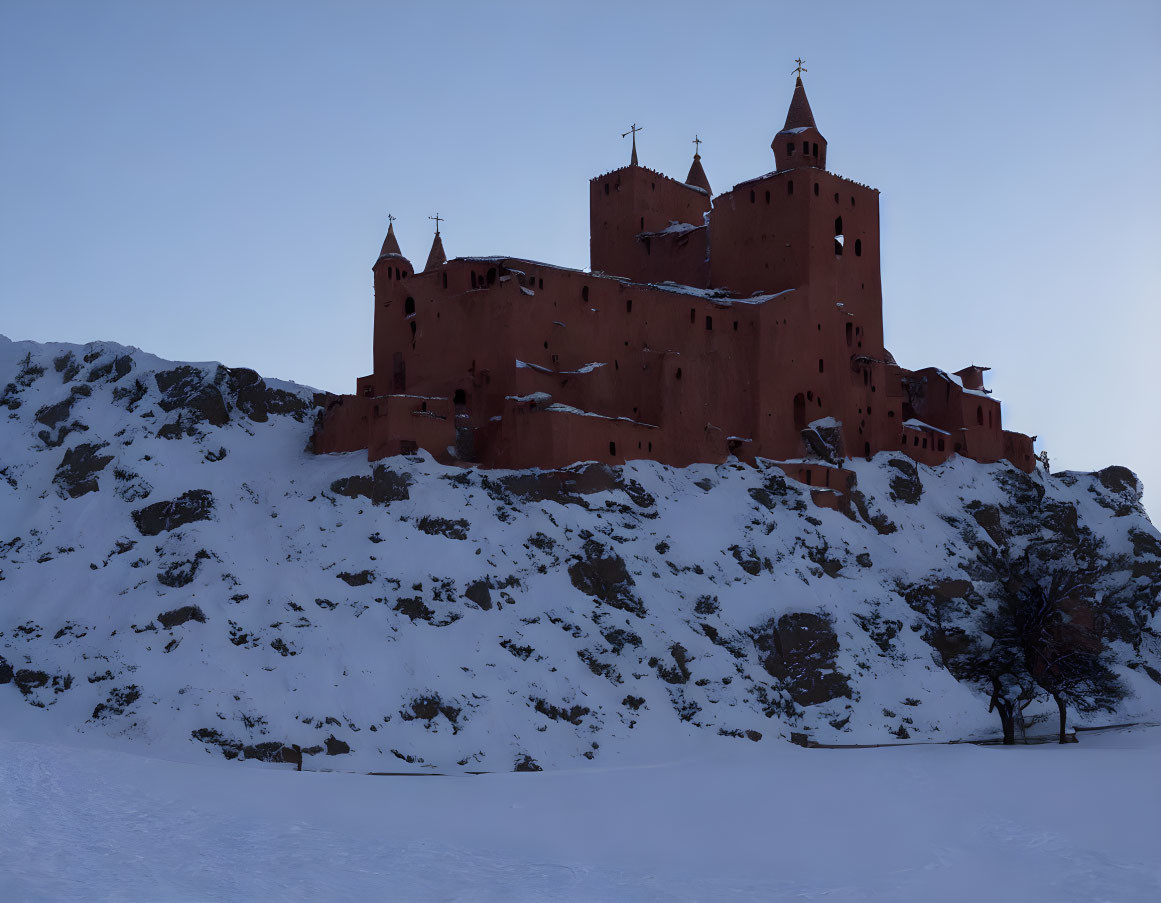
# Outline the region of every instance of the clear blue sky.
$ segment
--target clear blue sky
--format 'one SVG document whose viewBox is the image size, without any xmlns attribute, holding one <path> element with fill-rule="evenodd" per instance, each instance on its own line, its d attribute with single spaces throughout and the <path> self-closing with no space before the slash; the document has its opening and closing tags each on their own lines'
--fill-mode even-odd
<svg viewBox="0 0 1161 903">
<path fill-rule="evenodd" d="M 15 339 L 123 342 L 175 360 L 217 360 L 338 392 L 370 369 L 371 267 L 391 211 L 404 252 L 421 266 L 431 243 L 430 213 L 440 212 L 448 255 L 504 253 L 578 267 L 587 265 L 587 179 L 628 161 L 621 132 L 637 120 L 641 163 L 684 178 L 696 131 L 715 192 L 774 168 L 769 140 L 781 126 L 792 89 L 793 58 L 806 57 L 808 93 L 829 147 L 829 168 L 881 190 L 887 345 L 904 366 L 987 364 L 1009 427 L 1038 435 L 1057 469 L 1126 464 L 1143 476 L 1154 517 L 1161 513 L 1161 351 L 1161 3 L 1145 2 L 808 3 L 76 2 L 0 0 L 0 331 Z"/>
</svg>

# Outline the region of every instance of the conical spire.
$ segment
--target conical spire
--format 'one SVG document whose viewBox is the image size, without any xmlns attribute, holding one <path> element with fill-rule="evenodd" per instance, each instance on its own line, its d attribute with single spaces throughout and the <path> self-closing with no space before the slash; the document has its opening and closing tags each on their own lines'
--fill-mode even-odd
<svg viewBox="0 0 1161 903">
<path fill-rule="evenodd" d="M 817 128 L 801 77 L 796 77 L 796 85 L 783 130 L 806 127 Z"/>
<path fill-rule="evenodd" d="M 440 233 L 436 231 L 431 249 L 425 265 L 424 272 L 433 270 L 447 262 L 446 256 L 441 239 Z"/>
<path fill-rule="evenodd" d="M 696 135 L 692 142 L 695 143 L 695 154 L 688 174 L 685 183 L 689 185 L 703 189 L 708 194 L 712 194 L 709 182 L 703 168 L 698 150 L 701 140 Z"/>
<path fill-rule="evenodd" d="M 401 250 L 393 229 L 393 221 L 394 217 L 389 216 L 389 226 L 387 234 L 383 243 L 379 257 L 382 258 L 388 256 L 402 256 Z"/>
</svg>

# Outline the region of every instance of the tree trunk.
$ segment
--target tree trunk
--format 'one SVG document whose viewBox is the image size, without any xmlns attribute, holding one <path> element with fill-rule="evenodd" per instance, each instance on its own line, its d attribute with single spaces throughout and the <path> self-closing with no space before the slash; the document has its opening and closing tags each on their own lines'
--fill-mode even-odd
<svg viewBox="0 0 1161 903">
<path fill-rule="evenodd" d="M 993 685 L 992 704 L 996 709 L 1001 720 L 1004 745 L 1015 745 L 1014 726 L 1011 702 L 1004 697 L 998 678 L 993 678 Z"/>
<path fill-rule="evenodd" d="M 1063 744 L 1067 743 L 1066 734 L 1066 724 L 1067 716 L 1065 703 L 1062 697 L 1058 693 L 1053 693 L 1053 698 L 1057 705 L 1059 714 L 1059 743 Z"/>
</svg>

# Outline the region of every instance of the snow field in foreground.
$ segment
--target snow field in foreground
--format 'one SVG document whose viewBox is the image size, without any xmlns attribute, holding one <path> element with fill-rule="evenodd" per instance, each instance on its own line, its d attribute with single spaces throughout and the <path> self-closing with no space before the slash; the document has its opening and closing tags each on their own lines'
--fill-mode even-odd
<svg viewBox="0 0 1161 903">
<path fill-rule="evenodd" d="M 693 757 L 646 767 L 448 777 L 377 777 L 338 773 L 295 773 L 281 766 L 198 765 L 20 741 L 0 740 L 0 898 L 8 901 L 135 900 L 673 901 L 819 899 L 830 901 L 1149 901 L 1161 898 L 1161 727 L 1082 735 L 1080 745 L 1023 747 L 925 746 L 862 750 L 804 750 L 788 746 L 730 746 L 709 739 Z"/>
</svg>

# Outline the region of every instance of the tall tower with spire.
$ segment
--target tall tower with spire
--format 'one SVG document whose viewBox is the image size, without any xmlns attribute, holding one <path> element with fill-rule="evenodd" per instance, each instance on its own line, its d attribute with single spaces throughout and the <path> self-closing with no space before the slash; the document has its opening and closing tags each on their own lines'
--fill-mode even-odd
<svg viewBox="0 0 1161 903">
<path fill-rule="evenodd" d="M 436 227 L 433 242 L 424 268 L 424 272 L 429 272 L 443 265 L 448 261 L 443 247 L 439 227 L 439 223 L 444 219 L 437 214 L 428 218 L 436 221 Z"/>
<path fill-rule="evenodd" d="M 802 78 L 798 74 L 793 95 L 783 128 L 775 136 L 771 144 L 778 171 L 800 168 L 813 168 L 826 169 L 827 142 L 818 129 L 807 97 Z"/>
</svg>

